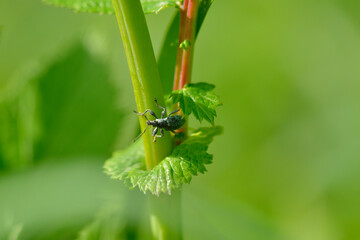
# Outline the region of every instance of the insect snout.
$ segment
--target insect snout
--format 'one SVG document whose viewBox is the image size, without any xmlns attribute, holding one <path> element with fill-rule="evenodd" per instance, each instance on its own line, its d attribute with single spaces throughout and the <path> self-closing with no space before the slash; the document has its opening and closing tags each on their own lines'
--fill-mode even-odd
<svg viewBox="0 0 360 240">
<path fill-rule="evenodd" d="M 146 124 L 149 125 L 151 125 L 151 121 L 149 120 L 147 120 Z"/>
</svg>

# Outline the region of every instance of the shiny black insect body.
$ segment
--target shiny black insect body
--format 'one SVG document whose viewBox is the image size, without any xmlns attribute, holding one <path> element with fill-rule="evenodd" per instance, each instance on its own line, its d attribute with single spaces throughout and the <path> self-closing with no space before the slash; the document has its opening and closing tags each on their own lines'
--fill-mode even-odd
<svg viewBox="0 0 360 240">
<path fill-rule="evenodd" d="M 159 105 L 156 99 L 154 99 L 155 102 L 158 108 L 162 109 L 161 118 L 158 118 L 154 112 L 148 108 L 145 112 L 141 113 L 134 111 L 136 113 L 141 116 L 145 117 L 147 121 L 147 125 L 144 131 L 137 137 L 132 141 L 134 142 L 145 133 L 148 127 L 148 126 L 152 126 L 152 135 L 154 138 L 153 142 L 156 142 L 156 138 L 163 137 L 164 135 L 164 130 L 170 131 L 174 133 L 176 133 L 174 131 L 180 128 L 184 125 L 185 121 L 186 120 L 179 115 L 172 115 L 176 113 L 181 110 L 179 109 L 175 110 L 172 112 L 166 117 L 165 116 L 166 112 L 165 108 Z M 151 121 L 145 115 L 147 112 L 156 118 L 155 120 Z M 158 131 L 160 131 L 160 135 L 157 135 Z"/>
</svg>

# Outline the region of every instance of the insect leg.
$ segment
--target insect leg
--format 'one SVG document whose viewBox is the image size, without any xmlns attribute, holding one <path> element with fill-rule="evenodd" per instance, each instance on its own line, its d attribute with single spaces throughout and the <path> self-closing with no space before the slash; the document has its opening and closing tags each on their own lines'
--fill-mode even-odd
<svg viewBox="0 0 360 240">
<path fill-rule="evenodd" d="M 156 142 L 156 138 L 160 138 L 164 136 L 164 130 L 160 128 L 160 134 L 162 135 L 154 135 L 153 134 L 154 138 L 153 142 Z"/>
<path fill-rule="evenodd" d="M 152 132 L 152 136 L 155 136 L 156 135 L 158 131 L 158 127 L 155 127 Z"/>
<path fill-rule="evenodd" d="M 161 114 L 161 118 L 164 118 L 166 111 L 166 109 L 158 104 L 156 97 L 154 100 L 157 106 L 158 107 L 163 110 Z"/>
<path fill-rule="evenodd" d="M 156 142 L 157 135 L 156 135 L 158 131 L 158 127 L 155 127 L 152 132 L 152 136 L 154 137 L 153 142 Z"/>
<path fill-rule="evenodd" d="M 141 137 L 146 131 L 149 125 L 147 125 L 144 131 L 138 136 L 133 140 L 133 143 Z"/>
<path fill-rule="evenodd" d="M 167 116 L 169 116 L 176 113 L 180 111 L 180 109 L 178 109 L 173 111 Z"/>
<path fill-rule="evenodd" d="M 135 111 L 134 112 L 141 116 L 143 116 L 148 120 L 145 114 L 148 112 L 157 119 L 157 116 L 156 115 L 152 110 L 148 109 L 142 113 Z"/>
</svg>

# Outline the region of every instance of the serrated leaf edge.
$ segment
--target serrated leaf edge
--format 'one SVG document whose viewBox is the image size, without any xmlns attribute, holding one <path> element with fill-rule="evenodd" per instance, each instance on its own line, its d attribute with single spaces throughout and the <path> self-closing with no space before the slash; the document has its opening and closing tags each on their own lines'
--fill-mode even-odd
<svg viewBox="0 0 360 240">
<path fill-rule="evenodd" d="M 169 94 L 168 98 L 172 99 L 173 104 L 179 103 L 180 107 L 185 114 L 189 116 L 189 115 L 194 114 L 195 118 L 201 123 L 204 119 L 210 123 L 214 126 L 214 121 L 217 114 L 215 108 L 223 105 L 218 96 L 213 91 L 215 85 L 202 82 L 201 83 L 189 84 L 185 85 L 183 89 L 176 90 Z M 189 94 L 189 89 L 193 88 L 200 92 L 207 93 L 200 96 L 212 103 L 212 106 L 206 106 L 202 103 L 197 102 L 197 100 L 193 98 L 193 96 Z M 193 109 L 186 107 L 185 101 L 185 95 L 192 100 L 193 104 L 197 106 L 197 108 Z M 202 88 L 197 87 L 198 84 L 205 84 L 211 88 L 207 90 Z M 208 92 L 217 97 L 218 101 L 216 101 L 207 97 Z M 199 112 L 200 109 L 203 114 L 201 115 Z M 209 116 L 208 112 L 212 112 Z"/>
<path fill-rule="evenodd" d="M 179 188 L 185 183 L 190 183 L 192 179 L 192 176 L 197 176 L 199 173 L 204 174 L 207 170 L 205 166 L 212 163 L 213 155 L 207 152 L 208 146 L 212 141 L 213 137 L 222 133 L 222 127 L 218 127 L 214 128 L 201 128 L 196 131 L 186 140 L 180 145 L 175 148 L 174 151 L 151 170 L 147 170 L 143 169 L 144 165 L 144 154 L 137 150 L 138 156 L 134 153 L 134 157 L 138 157 L 139 161 L 131 164 L 137 168 L 132 168 L 129 166 L 121 173 L 116 173 L 116 169 L 120 169 L 115 165 L 118 165 L 120 161 L 113 160 L 120 154 L 129 151 L 131 156 L 131 149 L 129 149 L 115 153 L 112 158 L 106 161 L 104 165 L 105 173 L 109 175 L 111 179 L 116 179 L 121 180 L 131 189 L 137 188 L 145 194 L 149 191 L 151 193 L 157 196 L 159 196 L 162 192 L 171 196 L 172 190 Z M 204 146 L 200 148 L 199 156 L 202 155 L 203 162 L 190 161 L 181 156 L 176 155 L 182 150 L 186 152 L 186 148 L 193 144 L 203 144 Z M 203 134 L 204 129 L 213 130 L 206 135 Z"/>
</svg>

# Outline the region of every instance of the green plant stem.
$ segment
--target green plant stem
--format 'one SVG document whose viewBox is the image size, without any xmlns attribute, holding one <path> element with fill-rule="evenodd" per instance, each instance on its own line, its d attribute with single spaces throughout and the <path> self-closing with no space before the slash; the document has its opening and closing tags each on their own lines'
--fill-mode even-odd
<svg viewBox="0 0 360 240">
<path fill-rule="evenodd" d="M 152 109 L 159 117 L 161 112 L 154 102 L 154 98 L 158 99 L 160 105 L 165 105 L 163 91 L 154 54 L 152 45 L 144 14 L 141 5 L 140 0 L 113 0 L 114 7 L 123 41 L 131 75 L 137 106 L 139 112 L 143 112 L 147 109 Z M 154 239 L 173 240 L 181 239 L 181 234 L 180 213 L 181 209 L 180 198 L 180 193 L 170 196 L 150 197 L 151 219 Z M 152 142 L 153 138 L 149 130 L 143 136 L 145 152 L 146 164 L 147 169 L 151 169 L 172 152 L 173 142 L 169 133 L 165 131 L 165 136 L 161 138 L 155 143 Z M 140 116 L 140 124 L 143 132 L 147 126 L 144 118 Z"/>
<path fill-rule="evenodd" d="M 182 240 L 181 217 L 181 191 L 179 190 L 173 192 L 172 195 L 162 195 L 158 197 L 154 196 L 150 196 L 151 225 L 152 230 L 154 239 L 161 240 Z"/>
<path fill-rule="evenodd" d="M 140 0 L 113 0 L 115 10 L 121 33 L 126 53 L 131 75 L 138 111 L 143 112 L 147 109 L 151 109 L 160 117 L 161 110 L 156 105 L 154 101 L 155 97 L 158 100 L 159 104 L 165 106 L 164 101 L 162 85 L 160 79 L 151 41 L 144 14 L 141 5 Z M 158 139 L 156 143 L 152 142 L 153 138 L 149 130 L 143 136 L 146 159 L 146 165 L 149 170 L 155 166 L 165 157 L 171 153 L 173 145 L 170 134 L 166 132 L 163 138 Z M 144 116 L 139 117 L 142 132 L 147 126 Z"/>
</svg>

